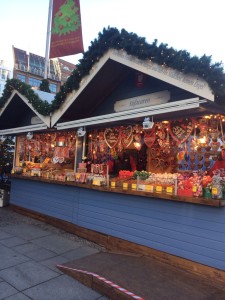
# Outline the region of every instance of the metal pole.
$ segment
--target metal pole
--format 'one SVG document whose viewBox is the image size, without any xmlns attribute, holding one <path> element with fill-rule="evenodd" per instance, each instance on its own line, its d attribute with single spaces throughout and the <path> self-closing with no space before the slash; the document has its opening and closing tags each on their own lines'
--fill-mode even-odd
<svg viewBox="0 0 225 300">
<path fill-rule="evenodd" d="M 87 134 L 86 132 L 83 138 L 82 153 L 82 161 L 83 159 L 86 155 L 86 144 L 87 138 Z M 86 130 L 85 126 L 83 130 L 86 131 Z"/>
<path fill-rule="evenodd" d="M 16 157 L 18 144 L 18 140 L 17 142 L 18 137 L 15 137 L 15 142 L 13 156 L 13 165 L 12 169 L 13 171 L 16 165 Z"/>
<path fill-rule="evenodd" d="M 49 0 L 49 6 L 48 21 L 47 30 L 46 43 L 45 60 L 44 78 L 45 79 L 47 79 L 48 72 L 49 58 L 50 43 L 51 31 L 52 14 L 53 0 Z"/>
</svg>

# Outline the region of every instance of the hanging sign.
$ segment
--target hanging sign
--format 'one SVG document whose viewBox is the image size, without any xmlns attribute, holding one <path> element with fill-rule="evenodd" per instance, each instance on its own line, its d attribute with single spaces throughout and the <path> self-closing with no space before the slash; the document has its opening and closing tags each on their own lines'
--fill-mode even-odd
<svg viewBox="0 0 225 300">
<path fill-rule="evenodd" d="M 115 112 L 119 112 L 124 111 L 145 107 L 157 105 L 161 104 L 166 103 L 170 100 L 170 92 L 167 90 L 163 91 L 162 91 L 144 95 L 130 98 L 128 99 L 117 101 L 115 102 L 114 107 Z"/>
<path fill-rule="evenodd" d="M 188 139 L 192 132 L 194 128 L 195 124 L 194 119 L 190 118 L 186 118 L 184 119 L 174 120 L 170 121 L 169 126 L 169 132 L 172 137 L 178 144 L 182 144 L 183 143 Z"/>
</svg>

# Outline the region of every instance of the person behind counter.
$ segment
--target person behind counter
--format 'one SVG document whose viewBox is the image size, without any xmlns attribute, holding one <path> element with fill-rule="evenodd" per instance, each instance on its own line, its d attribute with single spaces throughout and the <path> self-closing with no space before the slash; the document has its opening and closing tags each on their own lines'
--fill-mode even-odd
<svg viewBox="0 0 225 300">
<path fill-rule="evenodd" d="M 215 171 L 219 169 L 224 169 L 225 171 L 225 145 L 222 145 L 221 148 L 221 152 L 218 156 L 217 162 L 216 160 L 212 168 L 210 169 L 209 174 L 211 176 L 215 175 L 214 174 L 214 170 Z"/>
<path fill-rule="evenodd" d="M 124 152 L 122 152 L 118 154 L 118 158 L 114 160 L 114 166 L 113 170 L 114 174 L 119 174 L 119 171 L 122 170 L 127 170 L 131 171 L 132 167 L 131 169 L 130 157 Z"/>
</svg>

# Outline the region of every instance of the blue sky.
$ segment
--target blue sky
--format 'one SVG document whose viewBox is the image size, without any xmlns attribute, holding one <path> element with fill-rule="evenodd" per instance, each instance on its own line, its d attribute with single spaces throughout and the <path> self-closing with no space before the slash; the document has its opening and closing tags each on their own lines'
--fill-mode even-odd
<svg viewBox="0 0 225 300">
<path fill-rule="evenodd" d="M 212 60 L 218 62 L 222 61 L 225 65 L 224 19 L 224 12 L 222 8 L 223 0 L 206 1 L 200 0 L 191 0 L 187 1 L 177 0 L 163 0 L 159 1 L 147 0 L 80 0 L 84 49 L 86 51 L 91 41 L 95 39 L 104 27 L 110 26 L 136 33 L 140 36 L 145 37 L 147 42 L 152 43 L 154 39 L 167 44 L 172 47 L 178 50 L 183 49 L 188 51 L 193 55 L 202 56 L 203 54 L 212 55 Z M 49 0 L 0 0 L 0 59 L 12 61 L 12 45 L 18 48 L 40 55 L 45 56 L 45 51 L 47 24 Z M 73 56 L 63 57 L 63 59 L 76 63 L 83 56 L 79 54 Z"/>
</svg>

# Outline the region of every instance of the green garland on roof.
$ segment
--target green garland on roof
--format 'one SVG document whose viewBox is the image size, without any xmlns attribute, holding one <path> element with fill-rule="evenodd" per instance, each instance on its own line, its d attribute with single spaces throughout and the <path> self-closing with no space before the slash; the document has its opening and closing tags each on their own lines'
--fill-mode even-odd
<svg viewBox="0 0 225 300">
<path fill-rule="evenodd" d="M 49 88 L 49 83 L 48 79 L 43 79 L 41 82 L 40 87 L 39 85 L 39 90 L 44 92 L 51 93 L 50 86 Z"/>
<path fill-rule="evenodd" d="M 66 99 L 68 93 L 78 90 L 82 79 L 84 76 L 88 75 L 94 64 L 110 49 L 124 50 L 128 54 L 136 57 L 142 60 L 150 60 L 155 63 L 169 67 L 185 73 L 193 73 L 206 80 L 214 94 L 217 103 L 224 104 L 225 98 L 225 75 L 222 62 L 212 63 L 211 56 L 202 55 L 202 57 L 192 56 L 185 50 L 178 51 L 164 43 L 158 45 L 158 41 L 156 40 L 151 44 L 147 43 L 145 38 L 137 36 L 135 33 L 128 33 L 126 30 L 122 29 L 120 33 L 119 29 L 107 27 L 109 28 L 104 28 L 102 33 L 99 33 L 98 38 L 91 42 L 91 44 L 87 51 L 83 54 L 83 58 L 79 60 L 77 67 L 72 73 L 64 85 L 61 86 L 60 90 L 56 95 L 51 105 L 49 105 L 46 101 L 44 102 L 36 95 L 34 93 L 29 86 L 15 79 L 9 80 L 6 85 L 2 98 L 0 98 L 0 108 L 2 107 L 12 93 L 13 89 L 17 89 L 21 93 L 26 96 L 36 111 L 43 115 L 48 115 L 59 108 Z"/>
<path fill-rule="evenodd" d="M 34 92 L 30 85 L 27 84 L 17 79 L 7 79 L 7 81 L 1 98 L 0 99 L 0 109 L 2 108 L 10 97 L 13 91 L 16 90 L 27 98 L 29 103 L 31 104 L 36 111 L 42 115 L 49 115 L 51 110 L 51 105 L 46 101 L 41 100 L 38 95 Z"/>
<path fill-rule="evenodd" d="M 77 69 L 75 69 L 53 101 L 52 106 L 53 111 L 59 108 L 61 104 L 65 101 L 67 94 L 74 90 L 78 90 L 82 78 L 89 73 L 95 63 L 111 48 L 119 50 L 123 50 L 127 52 L 127 54 L 132 55 L 142 60 L 150 60 L 155 63 L 176 69 L 185 73 L 193 73 L 206 80 L 214 94 L 217 102 L 221 102 L 221 97 L 225 98 L 225 74 L 223 69 L 222 62 L 212 64 L 211 60 L 211 56 L 204 55 L 199 58 L 196 56 L 191 57 L 190 53 L 185 50 L 178 51 L 171 47 L 169 48 L 167 44 L 163 44 L 157 45 L 157 39 L 152 44 L 148 44 L 143 37 L 140 37 L 133 33 L 128 33 L 126 30 L 122 29 L 120 33 L 118 29 L 109 27 L 106 29 L 104 28 L 102 33 L 99 33 L 98 38 L 91 42 L 89 49 L 83 54 L 83 58 L 79 60 L 79 64 L 77 65 Z"/>
</svg>

